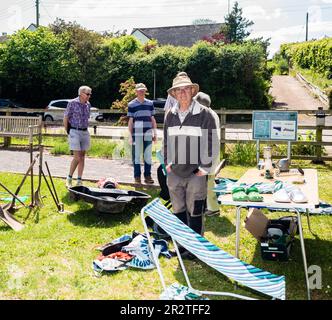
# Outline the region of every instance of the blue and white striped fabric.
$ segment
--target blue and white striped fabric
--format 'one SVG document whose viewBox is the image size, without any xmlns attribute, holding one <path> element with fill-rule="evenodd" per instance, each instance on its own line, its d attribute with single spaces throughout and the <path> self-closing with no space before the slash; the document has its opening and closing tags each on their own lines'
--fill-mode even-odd
<svg viewBox="0 0 332 320">
<path fill-rule="evenodd" d="M 210 242 L 183 223 L 164 206 L 158 198 L 157 198 L 144 207 L 144 212 L 146 213 L 177 242 L 205 263 L 232 279 L 243 285 L 275 298 L 285 300 L 285 277 L 276 275 L 250 265 L 227 253 Z"/>
</svg>

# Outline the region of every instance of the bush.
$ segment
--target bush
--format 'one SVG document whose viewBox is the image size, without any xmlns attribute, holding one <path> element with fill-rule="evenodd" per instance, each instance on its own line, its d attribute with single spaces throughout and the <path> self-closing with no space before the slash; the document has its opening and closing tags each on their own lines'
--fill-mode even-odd
<svg viewBox="0 0 332 320">
<path fill-rule="evenodd" d="M 283 56 L 279 53 L 276 53 L 273 58 L 272 62 L 274 67 L 274 73 L 280 75 L 288 75 L 289 71 L 289 67 L 288 60 Z"/>
<path fill-rule="evenodd" d="M 231 150 L 229 153 L 229 158 L 230 164 L 234 165 L 249 166 L 255 166 L 256 164 L 256 148 L 255 144 L 247 143 L 238 143 L 236 144 L 230 148 Z"/>
<path fill-rule="evenodd" d="M 198 83 L 203 91 L 207 92 L 211 97 L 214 108 L 266 109 L 270 107 L 268 94 L 270 83 L 270 75 L 266 66 L 266 46 L 259 41 L 245 42 L 241 44 L 215 45 L 202 40 L 190 47 L 158 46 L 154 40 L 144 47 L 132 35 L 115 38 L 104 37 L 71 24 L 69 28 L 74 28 L 73 32 L 54 33 L 48 28 L 40 28 L 36 32 L 20 31 L 10 37 L 9 41 L 0 46 L 0 84 L 3 95 L 21 97 L 30 102 L 42 105 L 60 95 L 75 96 L 78 88 L 83 82 L 93 88 L 94 95 L 91 100 L 92 105 L 100 108 L 109 107 L 111 101 L 122 98 L 118 90 L 120 84 L 132 77 L 138 82 L 144 82 L 151 91 L 156 83 L 156 97 L 165 97 L 175 75 L 180 71 L 187 71 L 193 81 Z M 59 28 L 67 28 L 60 23 Z"/>
<path fill-rule="evenodd" d="M 307 145 L 293 144 L 292 147 L 292 154 L 297 155 L 307 155 L 312 156 L 316 155 L 316 146 L 314 145 Z M 316 141 L 316 135 L 314 131 L 308 130 L 305 135 L 298 135 L 298 141 Z M 274 154 L 277 155 L 283 156 L 287 155 L 287 145 L 274 145 L 273 150 L 274 150 Z M 322 154 L 326 154 L 326 150 L 325 147 L 321 147 L 322 149 Z"/>
<path fill-rule="evenodd" d="M 304 69 L 310 69 L 320 74 L 327 79 L 332 79 L 332 38 L 324 38 L 324 39 L 299 43 L 283 44 L 281 47 L 281 54 L 283 57 L 291 59 L 291 62 L 297 66 Z"/>
</svg>

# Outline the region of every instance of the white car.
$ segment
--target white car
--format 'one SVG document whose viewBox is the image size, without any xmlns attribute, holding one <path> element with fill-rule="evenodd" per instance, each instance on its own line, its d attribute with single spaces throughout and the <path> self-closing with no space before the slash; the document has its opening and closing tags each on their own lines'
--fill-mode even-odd
<svg viewBox="0 0 332 320">
<path fill-rule="evenodd" d="M 45 112 L 44 113 L 44 121 L 50 121 L 63 120 L 64 114 L 64 110 L 65 110 L 67 106 L 69 101 L 73 99 L 61 99 L 59 100 L 52 100 L 48 105 Z M 98 112 L 99 110 L 98 108 L 92 107 L 91 106 L 90 112 L 90 116 L 89 121 L 98 121 L 102 119 L 102 114 Z M 56 110 L 62 110 L 63 112 L 58 111 L 54 112 Z"/>
</svg>

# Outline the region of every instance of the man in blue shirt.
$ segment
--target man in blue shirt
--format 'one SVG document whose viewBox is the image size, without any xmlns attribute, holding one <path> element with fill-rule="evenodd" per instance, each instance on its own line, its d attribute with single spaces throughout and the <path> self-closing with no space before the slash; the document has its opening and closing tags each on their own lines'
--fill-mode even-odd
<svg viewBox="0 0 332 320">
<path fill-rule="evenodd" d="M 129 142 L 132 146 L 132 155 L 134 167 L 134 175 L 135 183 L 141 183 L 141 169 L 140 158 L 141 152 L 143 149 L 144 169 L 144 182 L 148 184 L 154 184 L 154 181 L 151 176 L 152 152 L 152 141 L 156 141 L 157 137 L 157 129 L 156 121 L 154 117 L 155 113 L 153 102 L 145 98 L 145 96 L 147 89 L 144 83 L 139 83 L 135 85 L 136 98 L 129 102 L 127 115 L 129 118 L 128 126 L 129 132 Z"/>
</svg>

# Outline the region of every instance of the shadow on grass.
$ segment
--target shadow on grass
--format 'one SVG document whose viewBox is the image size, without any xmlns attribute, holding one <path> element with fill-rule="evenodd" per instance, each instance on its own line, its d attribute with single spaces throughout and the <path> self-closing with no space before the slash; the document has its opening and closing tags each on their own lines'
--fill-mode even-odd
<svg viewBox="0 0 332 320">
<path fill-rule="evenodd" d="M 255 251 L 251 261 L 245 261 L 250 264 L 273 274 L 285 276 L 286 286 L 286 299 L 291 300 L 307 300 L 307 292 L 302 255 L 299 237 L 298 235 L 294 241 L 292 248 L 290 252 L 290 257 L 288 261 L 271 261 L 262 259 L 261 253 L 260 242 L 256 243 Z M 184 259 L 184 263 L 192 286 L 196 289 L 210 291 L 224 291 L 243 295 L 260 299 L 271 299 L 271 297 L 259 293 L 251 289 L 238 285 L 235 289 L 234 282 L 225 276 L 198 259 L 189 261 Z M 331 241 L 322 240 L 317 237 L 314 239 L 305 239 L 305 245 L 308 268 L 315 266 L 321 268 L 322 282 L 322 289 L 311 290 L 311 298 L 314 300 L 330 300 L 332 297 L 332 292 L 328 285 L 330 285 L 332 276 L 332 257 L 330 253 L 331 245 Z M 174 271 L 175 277 L 180 284 L 187 285 L 182 270 L 179 265 Z M 225 297 L 211 296 L 211 299 L 236 299 L 231 297 Z M 309 284 L 310 282 L 310 276 L 315 276 L 315 271 L 309 274 Z"/>
<path fill-rule="evenodd" d="M 234 225 L 227 217 L 218 215 L 220 216 L 205 217 L 205 231 L 209 231 L 216 235 L 217 236 L 225 237 L 229 235 L 234 234 L 236 229 Z"/>
<path fill-rule="evenodd" d="M 271 297 L 266 296 L 255 291 L 249 288 L 239 285 L 235 286 L 235 282 L 213 268 L 210 267 L 206 264 L 198 259 L 190 261 L 184 260 L 185 267 L 191 284 L 194 289 L 205 291 L 220 292 L 230 293 L 237 294 L 245 296 L 256 299 L 271 299 Z M 181 285 L 187 286 L 187 284 L 184 275 L 180 266 L 178 266 L 174 273 L 177 280 Z M 237 298 L 228 296 L 208 295 L 203 296 L 213 300 L 240 300 Z"/>
<path fill-rule="evenodd" d="M 122 213 L 100 213 L 93 208 L 89 209 L 82 208 L 78 210 L 73 214 L 67 216 L 68 220 L 75 225 L 78 225 L 88 227 L 90 226 L 102 228 L 111 228 L 119 225 L 120 223 L 125 224 L 130 224 L 135 215 L 134 213 L 138 211 L 126 211 Z M 83 202 L 79 201 L 78 203 Z M 84 203 L 84 207 L 86 206 Z"/>
<path fill-rule="evenodd" d="M 82 200 L 76 201 L 71 200 L 68 193 L 62 199 L 63 203 L 69 206 L 75 204 L 79 208 L 72 214 L 68 214 L 67 218 L 72 224 L 77 225 L 88 227 L 110 228 L 119 225 L 120 223 L 125 224 L 130 224 L 136 213 L 140 210 L 136 208 L 130 208 L 122 213 L 101 213 L 96 210 L 93 205 Z"/>
<path fill-rule="evenodd" d="M 257 242 L 253 259 L 249 263 L 257 267 L 278 275 L 284 275 L 286 282 L 286 299 L 296 300 L 301 299 L 307 300 L 307 290 L 306 286 L 304 268 L 299 237 L 297 235 L 290 251 L 289 261 L 276 261 L 262 260 L 261 253 L 260 243 Z M 313 266 L 317 266 L 321 268 L 322 278 L 322 285 L 326 285 L 331 283 L 332 273 L 331 264 L 332 266 L 332 257 L 330 253 L 331 247 L 331 241 L 322 240 L 318 238 L 314 239 L 308 239 L 304 239 L 307 263 L 307 267 Z M 326 290 L 311 290 L 312 299 L 332 299 L 332 292 L 326 292 Z M 312 274 L 309 274 L 309 280 L 311 275 L 315 275 L 314 271 Z"/>
<path fill-rule="evenodd" d="M 135 215 L 139 214 L 141 207 L 132 205 L 127 205 L 122 213 L 101 213 L 96 210 L 92 204 L 85 201 L 81 199 L 81 200 L 76 201 L 70 198 L 69 191 L 62 196 L 61 200 L 65 205 L 65 209 L 70 210 L 70 206 L 74 205 L 78 207 L 73 214 L 68 214 L 68 220 L 76 225 L 91 226 L 96 226 L 102 228 L 107 228 L 115 226 L 120 223 L 125 224 L 130 224 Z M 159 191 L 157 190 L 141 188 L 120 188 L 123 189 L 134 190 L 144 192 L 152 196 L 147 202 L 153 201 L 152 200 L 159 195 Z"/>
</svg>

